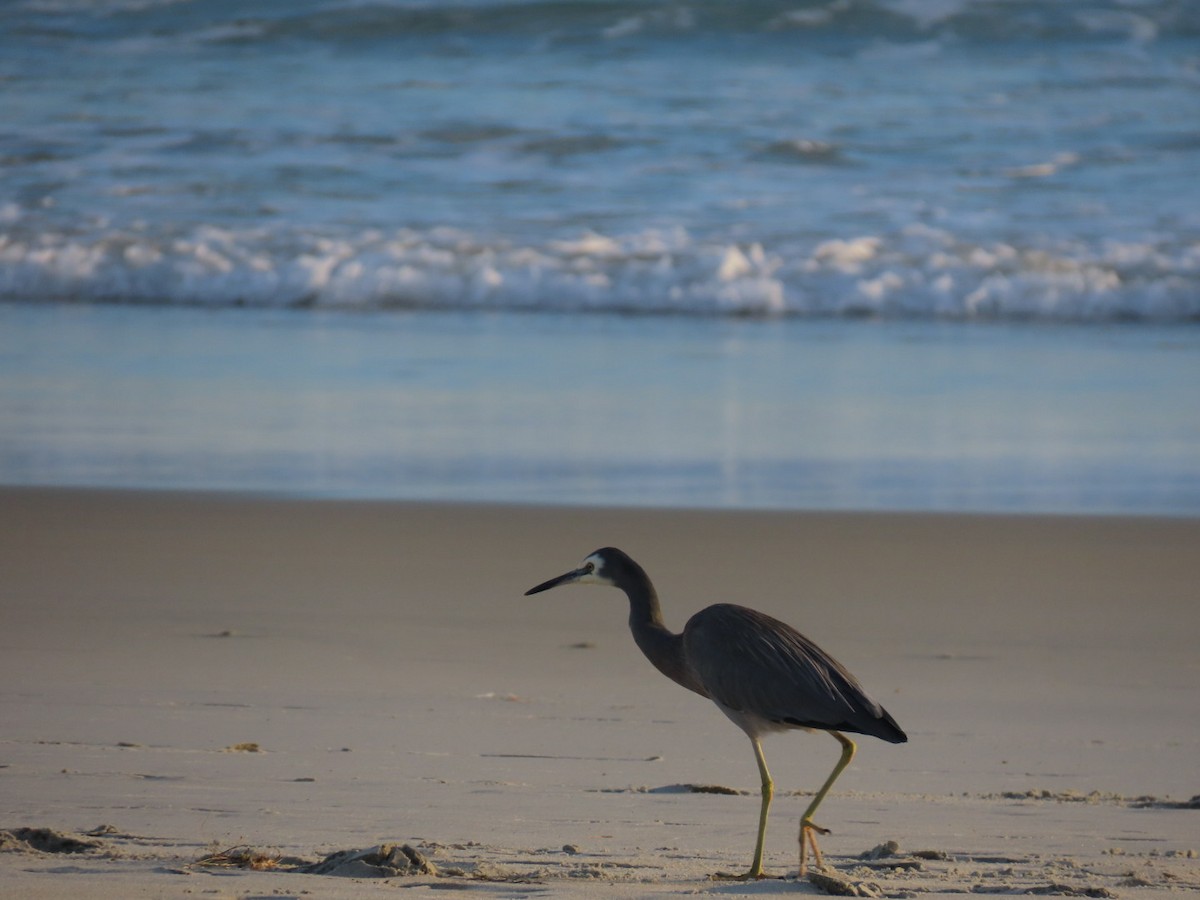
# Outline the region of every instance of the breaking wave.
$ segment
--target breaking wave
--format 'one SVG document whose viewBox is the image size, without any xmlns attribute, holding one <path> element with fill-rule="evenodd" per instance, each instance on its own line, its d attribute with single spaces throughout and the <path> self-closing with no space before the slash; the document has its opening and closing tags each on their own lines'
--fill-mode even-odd
<svg viewBox="0 0 1200 900">
<path fill-rule="evenodd" d="M 1200 243 L 1118 243 L 1027 246 L 971 243 L 939 229 L 914 224 L 894 234 L 858 236 L 791 245 L 744 244 L 700 239 L 681 229 L 624 235 L 581 234 L 576 239 L 521 243 L 490 239 L 453 229 L 369 231 L 343 236 L 205 227 L 166 238 L 131 230 L 85 236 L 62 233 L 0 234 L 0 298 L 14 303 L 55 301 L 361 309 L 518 310 L 752 316 L 829 316 L 1072 321 L 1200 321 Z"/>
</svg>

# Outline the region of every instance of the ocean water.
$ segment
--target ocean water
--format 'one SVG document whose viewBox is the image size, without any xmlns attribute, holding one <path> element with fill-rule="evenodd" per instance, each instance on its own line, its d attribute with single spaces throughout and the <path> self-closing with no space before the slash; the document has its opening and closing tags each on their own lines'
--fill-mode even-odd
<svg viewBox="0 0 1200 900">
<path fill-rule="evenodd" d="M 345 496 L 720 506 L 1200 513 L 1200 5 L 1172 0 L 804 0 L 760 2 L 613 0 L 295 0 L 12 0 L 0 15 L 0 483 L 212 488 Z"/>
<path fill-rule="evenodd" d="M 1200 317 L 1200 4 L 1175 0 L 689 0 L 293 0 L 13 0 L 0 8 L 0 298 L 311 307 L 667 311 L 688 313 L 1183 321 Z"/>
</svg>

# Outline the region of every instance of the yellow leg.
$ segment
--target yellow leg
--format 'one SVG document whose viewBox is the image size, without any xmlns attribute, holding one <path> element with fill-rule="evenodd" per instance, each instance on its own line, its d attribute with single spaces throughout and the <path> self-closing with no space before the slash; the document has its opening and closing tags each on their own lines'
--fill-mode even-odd
<svg viewBox="0 0 1200 900">
<path fill-rule="evenodd" d="M 752 880 L 766 877 L 762 866 L 765 838 L 769 809 L 773 795 L 773 783 L 759 741 L 755 736 L 751 738 L 761 778 L 761 804 L 756 845 L 750 870 L 742 876 L 736 876 L 720 873 L 713 877 L 722 878 L 731 878 L 737 880 Z"/>
<path fill-rule="evenodd" d="M 748 878 L 760 878 L 764 876 L 762 865 L 766 829 L 770 804 L 773 796 L 773 782 L 769 773 L 761 747 L 757 738 L 751 738 L 761 778 L 761 805 L 756 845 L 751 867 Z"/>
<path fill-rule="evenodd" d="M 850 763 L 856 751 L 856 746 L 854 742 L 836 730 L 828 732 L 841 743 L 843 748 L 839 761 L 802 816 L 799 838 L 800 853 L 799 872 L 800 877 L 804 877 L 807 869 L 807 851 L 810 846 L 817 867 L 823 868 L 824 864 L 816 839 L 816 833 L 829 834 L 828 829 L 821 828 L 812 821 L 812 817 L 838 777 Z"/>
</svg>

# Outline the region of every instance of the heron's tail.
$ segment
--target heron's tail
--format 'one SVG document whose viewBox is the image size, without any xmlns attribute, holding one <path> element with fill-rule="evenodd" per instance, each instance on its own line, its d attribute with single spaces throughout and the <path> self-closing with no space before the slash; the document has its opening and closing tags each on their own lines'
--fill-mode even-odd
<svg viewBox="0 0 1200 900">
<path fill-rule="evenodd" d="M 909 738 L 890 714 L 883 707 L 879 707 L 880 717 L 873 723 L 874 728 L 866 733 L 892 743 L 905 743 Z"/>
</svg>

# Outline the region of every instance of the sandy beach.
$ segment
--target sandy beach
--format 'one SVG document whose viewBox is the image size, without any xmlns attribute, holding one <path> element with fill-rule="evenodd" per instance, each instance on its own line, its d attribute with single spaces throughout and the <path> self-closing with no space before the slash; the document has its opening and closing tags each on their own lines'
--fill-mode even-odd
<svg viewBox="0 0 1200 900">
<path fill-rule="evenodd" d="M 310 501 L 188 494 L 0 489 L 0 895 L 7 897 L 356 896 L 455 889 L 488 896 L 637 897 L 654 895 L 815 893 L 843 888 L 865 895 L 900 897 L 970 892 L 1142 898 L 1200 890 L 1200 603 L 1200 520 L 666 511 Z M 621 594 L 582 586 L 524 598 L 523 591 L 611 543 L 629 551 L 653 576 L 672 628 L 709 602 L 740 601 L 792 623 L 844 662 L 910 735 L 899 747 L 867 738 L 820 813 L 832 882 L 796 881 L 798 815 L 837 758 L 837 744 L 822 734 L 782 734 L 763 744 L 778 788 L 767 838 L 768 869 L 781 877 L 744 885 L 709 878 L 748 866 L 758 812 L 758 777 L 749 743 L 711 704 L 660 677 L 631 642 Z M 370 859 L 340 878 L 303 871 L 333 853 L 390 844 L 411 849 L 370 870 Z"/>
</svg>

